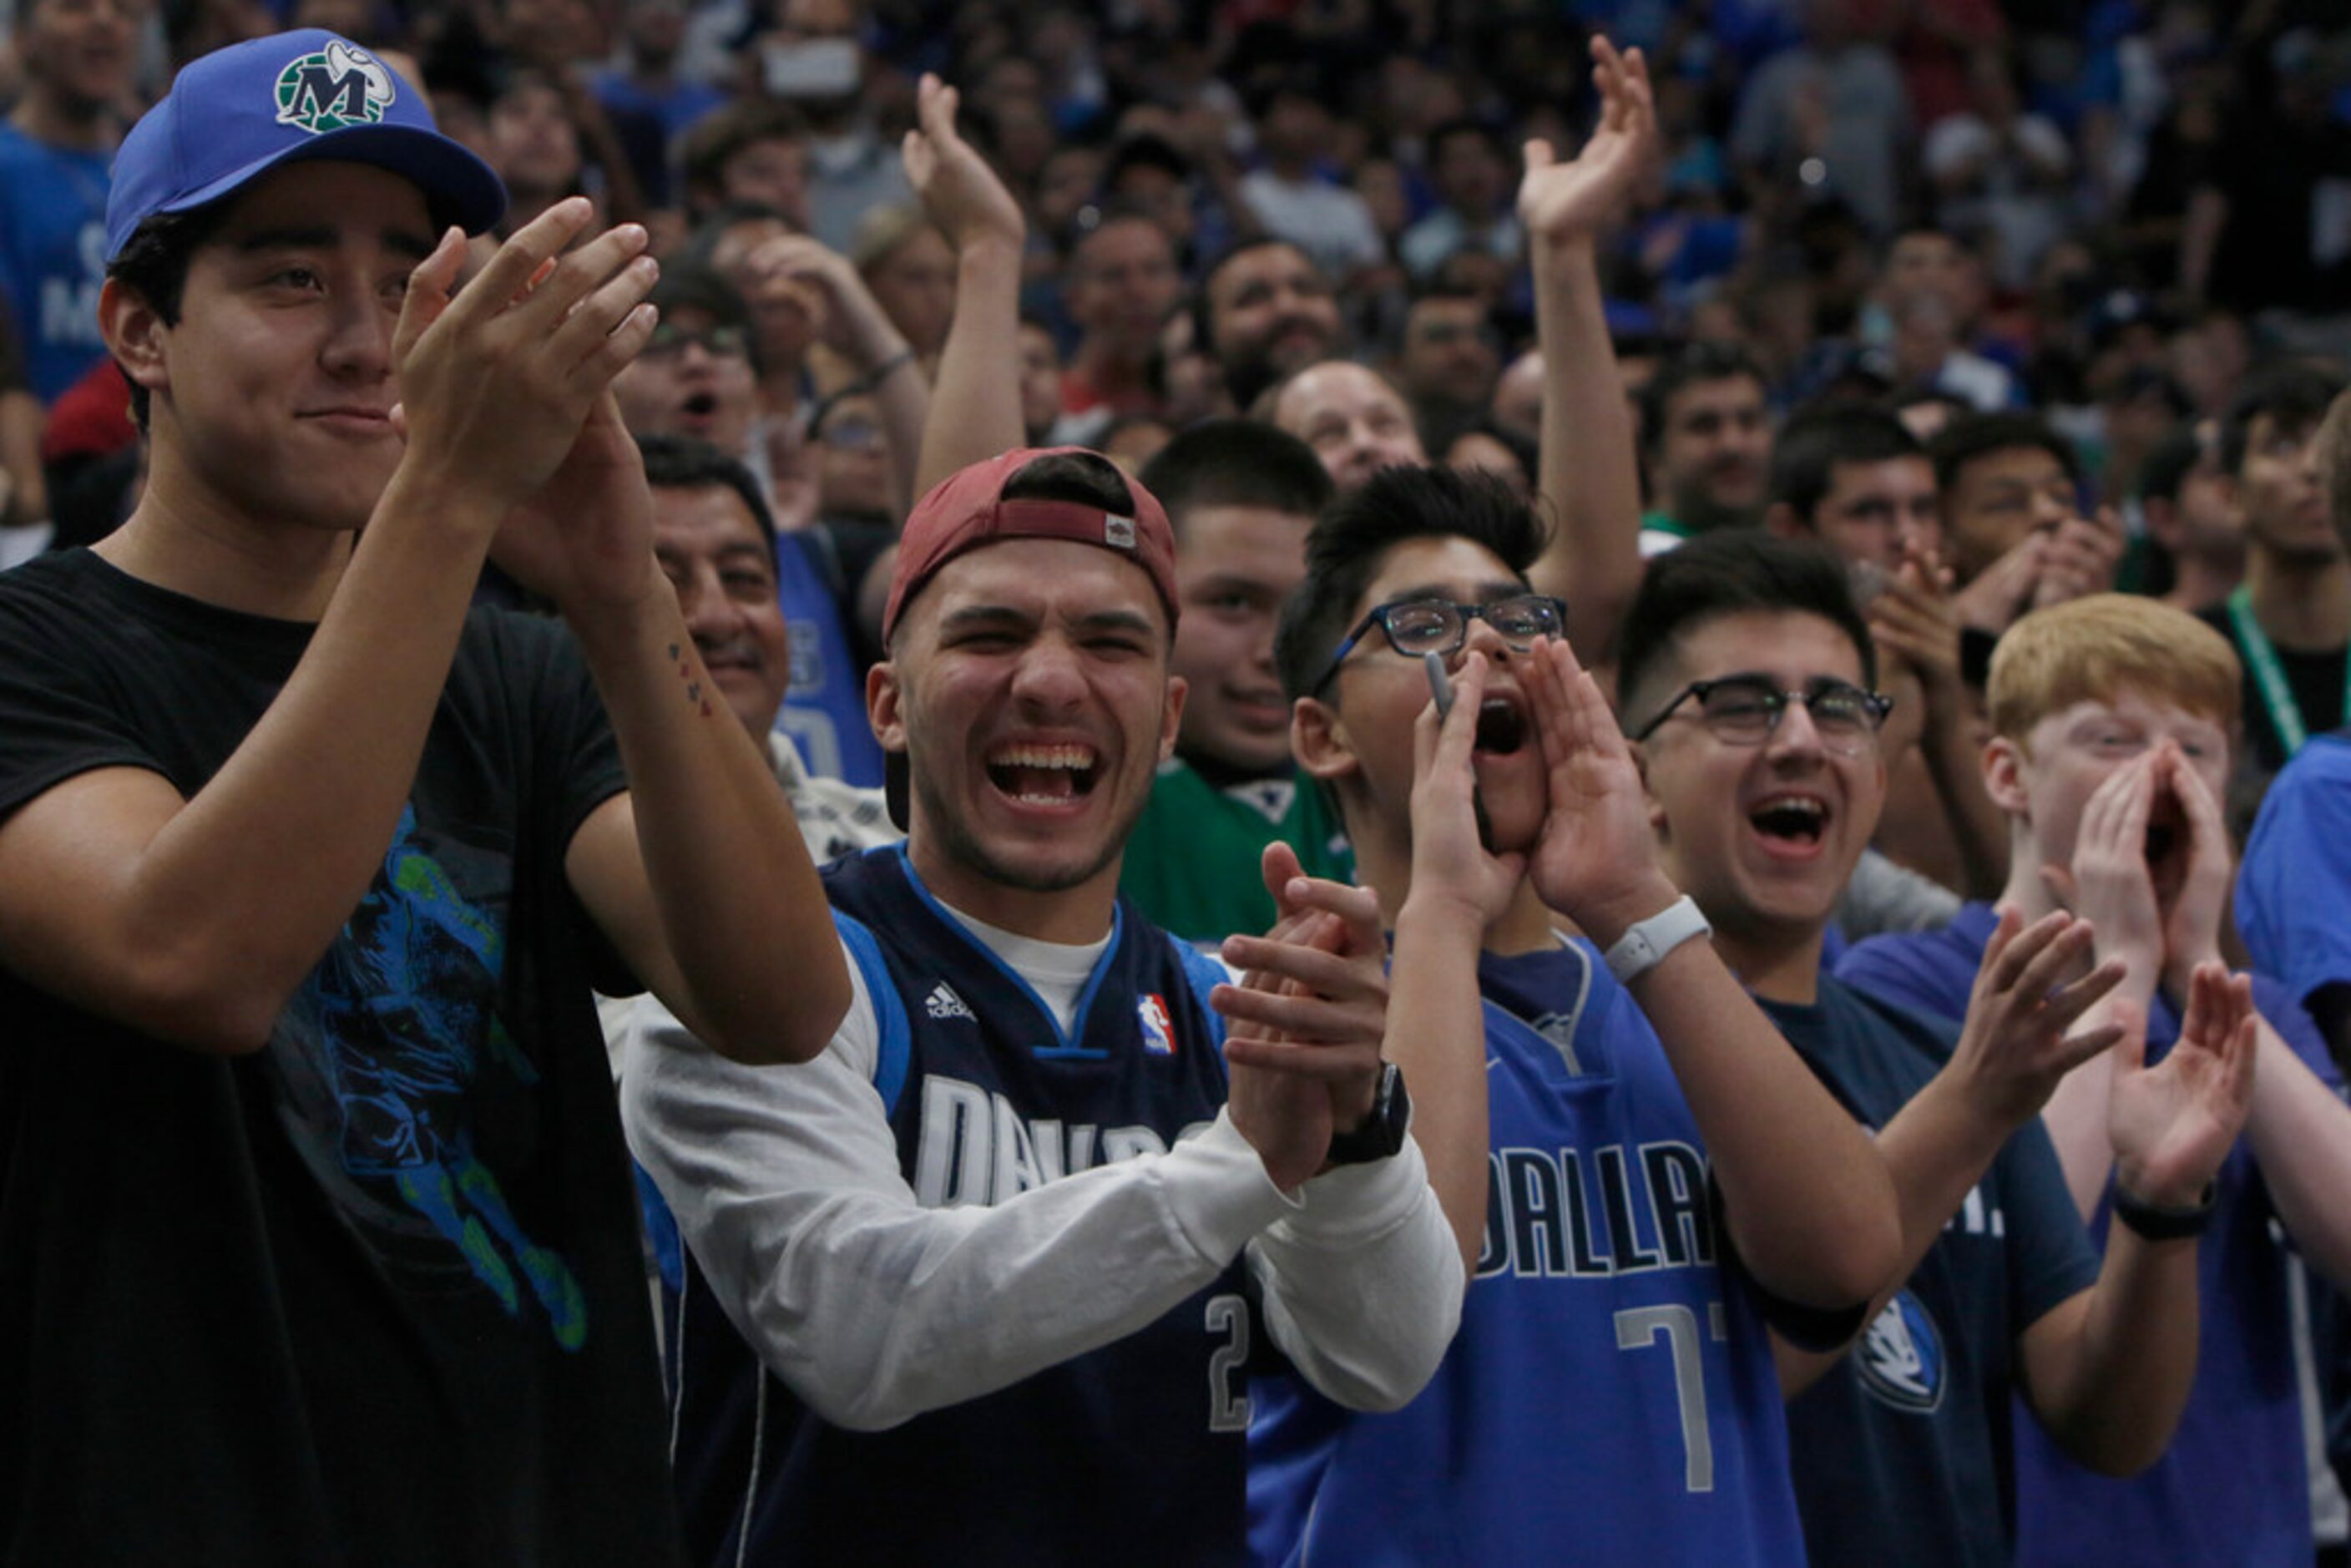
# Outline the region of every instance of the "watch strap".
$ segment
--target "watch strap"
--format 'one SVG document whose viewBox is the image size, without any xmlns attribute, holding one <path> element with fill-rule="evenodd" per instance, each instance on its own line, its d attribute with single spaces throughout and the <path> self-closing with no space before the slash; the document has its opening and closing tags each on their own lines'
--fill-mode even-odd
<svg viewBox="0 0 2351 1568">
<path fill-rule="evenodd" d="M 2112 1211 L 2114 1218 L 2149 1241 L 2164 1241 L 2199 1237 L 2209 1228 L 2215 1207 L 2215 1186 L 2208 1182 L 2198 1204 L 2187 1207 L 2157 1205 L 2137 1197 L 2117 1180 L 2112 1189 Z"/>
<path fill-rule="evenodd" d="M 1326 1155 L 1326 1165 L 1332 1166 L 1371 1163 L 1394 1156 L 1401 1151 L 1409 1124 L 1410 1103 L 1400 1068 L 1394 1062 L 1384 1062 L 1371 1111 L 1353 1131 L 1332 1134 Z"/>
<path fill-rule="evenodd" d="M 1686 894 L 1659 913 L 1634 925 L 1605 952 L 1604 960 L 1613 976 L 1621 985 L 1628 985 L 1677 947 L 1694 938 L 1710 934 L 1711 926 L 1693 899 Z"/>
</svg>

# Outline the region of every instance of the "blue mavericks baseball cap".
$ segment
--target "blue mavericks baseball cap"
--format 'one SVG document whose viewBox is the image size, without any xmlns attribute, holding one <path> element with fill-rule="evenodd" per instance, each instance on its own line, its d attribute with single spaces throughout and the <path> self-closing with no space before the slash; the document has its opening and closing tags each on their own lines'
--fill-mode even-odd
<svg viewBox="0 0 2351 1568">
<path fill-rule="evenodd" d="M 305 159 L 328 159 L 373 164 L 406 177 L 421 187 L 436 215 L 475 234 L 488 228 L 504 214 L 507 195 L 498 176 L 475 154 L 437 130 L 423 94 L 366 49 L 323 29 L 300 29 L 224 47 L 190 63 L 178 75 L 166 97 L 136 122 L 117 152 L 107 210 L 107 257 L 116 258 L 141 221 L 154 214 L 184 212 L 225 197 L 280 164 Z"/>
</svg>

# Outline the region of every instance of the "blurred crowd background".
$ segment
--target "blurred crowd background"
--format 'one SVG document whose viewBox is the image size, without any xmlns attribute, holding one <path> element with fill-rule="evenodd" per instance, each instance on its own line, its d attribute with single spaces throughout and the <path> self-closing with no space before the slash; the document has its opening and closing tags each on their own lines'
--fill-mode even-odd
<svg viewBox="0 0 2351 1568">
<path fill-rule="evenodd" d="M 1268 298 L 1280 330 L 1391 368 L 1437 455 L 1470 438 L 1483 461 L 1531 474 L 1533 374 L 1514 401 L 1507 371 L 1532 332 L 1514 193 L 1525 139 L 1574 148 L 1590 116 L 1589 33 L 1645 50 L 1656 79 L 1664 150 L 1603 261 L 1610 319 L 1629 384 L 1686 341 L 1733 343 L 1754 358 L 1775 409 L 1847 393 L 1921 406 L 2037 409 L 2078 449 L 2090 500 L 2118 507 L 2137 540 L 2125 583 L 2162 589 L 2165 557 L 2139 507 L 2141 476 L 2168 436 L 2221 413 L 2256 358 L 2351 351 L 2351 5 L 2337 0 L 1261 0 L 992 4 L 986 0 L 473 0 L 402 5 L 362 0 L 17 0 L 8 56 L 11 132 L 0 149 L 0 277 L 14 308 L 0 434 L 8 524 L 61 543 L 101 533 L 123 511 L 132 443 L 91 324 L 110 146 L 181 60 L 287 25 L 329 26 L 413 67 L 445 128 L 482 152 L 515 193 L 509 225 L 574 191 L 653 228 L 661 251 L 726 263 L 758 225 L 806 233 L 854 265 L 919 355 L 935 356 L 953 305 L 953 255 L 912 203 L 896 152 L 925 70 L 961 87 L 966 125 L 1027 210 L 1029 428 L 1092 439 L 1135 461 L 1180 426 L 1258 390 L 1207 335 L 1203 272 L 1236 244 L 1263 234 L 1291 239 L 1316 265 L 1309 299 Z M 823 400 L 853 376 L 825 356 L 822 289 L 737 275 L 759 325 L 758 376 L 782 522 L 889 510 L 872 410 Z M 1763 438 L 1718 455 L 1736 503 L 1742 473 L 1763 484 Z"/>
</svg>

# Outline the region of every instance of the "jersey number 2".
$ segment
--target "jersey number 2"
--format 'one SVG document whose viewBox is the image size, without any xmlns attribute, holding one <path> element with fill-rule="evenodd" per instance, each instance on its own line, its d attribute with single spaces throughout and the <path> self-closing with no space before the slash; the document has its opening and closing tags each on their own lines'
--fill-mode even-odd
<svg viewBox="0 0 2351 1568">
<path fill-rule="evenodd" d="M 1238 1294 L 1221 1294 L 1208 1300 L 1206 1309 L 1206 1328 L 1210 1334 L 1223 1336 L 1224 1340 L 1209 1358 L 1207 1373 L 1210 1398 L 1209 1429 L 1214 1432 L 1247 1431 L 1252 1409 L 1242 1375 L 1249 1354 L 1249 1321 L 1245 1299 Z"/>
<path fill-rule="evenodd" d="M 1685 1490 L 1697 1494 L 1713 1490 L 1714 1469 L 1697 1312 L 1687 1304 L 1667 1303 L 1618 1311 L 1614 1316 L 1619 1351 L 1634 1351 L 1653 1345 L 1662 1332 L 1671 1354 L 1686 1460 Z M 1722 1303 L 1708 1302 L 1709 1337 L 1723 1343 L 1728 1337 Z"/>
</svg>

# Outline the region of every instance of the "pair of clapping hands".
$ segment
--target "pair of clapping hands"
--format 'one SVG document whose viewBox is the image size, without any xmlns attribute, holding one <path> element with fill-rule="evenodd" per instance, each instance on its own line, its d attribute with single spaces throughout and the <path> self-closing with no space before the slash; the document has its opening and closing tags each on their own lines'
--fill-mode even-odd
<svg viewBox="0 0 2351 1568">
<path fill-rule="evenodd" d="M 2113 1048 L 2106 1126 L 2122 1186 L 2147 1203 L 2192 1207 L 2215 1175 L 2251 1112 L 2259 1021 L 2249 975 L 2231 976 L 2219 957 L 2219 925 L 2232 866 L 2220 803 L 2174 741 L 2168 737 L 2108 775 L 2085 806 L 2071 866 L 2044 866 L 2041 877 L 2062 908 L 2027 925 L 2015 909 L 2004 907 L 1980 968 L 1954 1066 L 1976 1073 L 1997 1113 L 2020 1123 L 2040 1110 L 2067 1071 Z M 2147 1066 L 2146 1012 L 2158 985 L 2168 979 L 2185 1001 L 2179 1039 L 2158 1066 Z M 2149 824 L 2177 810 L 2159 855 L 2148 859 Z M 2090 972 L 2068 982 L 2094 955 L 2104 957 Z M 2088 1017 L 2105 1020 L 2067 1033 Z"/>
</svg>

